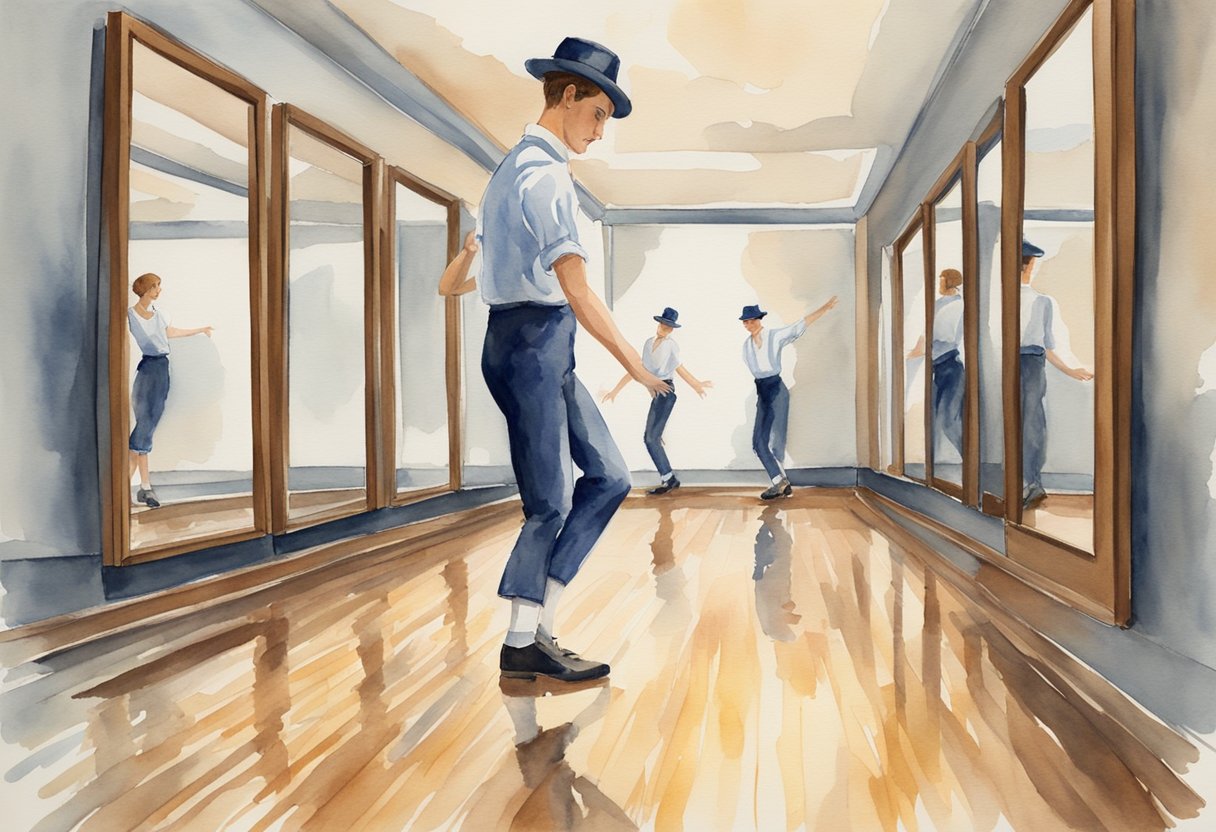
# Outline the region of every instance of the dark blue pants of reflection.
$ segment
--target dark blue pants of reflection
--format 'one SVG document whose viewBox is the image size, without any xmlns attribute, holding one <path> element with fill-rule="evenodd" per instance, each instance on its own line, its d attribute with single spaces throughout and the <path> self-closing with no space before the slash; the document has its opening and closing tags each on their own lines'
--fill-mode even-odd
<svg viewBox="0 0 1216 832">
<path fill-rule="evenodd" d="M 789 393 L 780 376 L 755 379 L 757 391 L 757 410 L 753 434 L 753 448 L 770 478 L 785 475 L 779 461 L 784 457 L 786 428 L 788 421 Z"/>
<path fill-rule="evenodd" d="M 592 397 L 574 374 L 575 317 L 570 307 L 515 304 L 491 308 L 482 356 L 482 370 L 487 386 L 506 420 L 512 464 L 522 500 L 525 522 L 508 560 L 498 591 L 500 596 L 543 603 L 547 578 L 566 584 L 574 577 L 628 492 L 631 484 L 627 467 Z M 573 483 L 572 463 L 583 472 Z"/>
<path fill-rule="evenodd" d="M 135 425 L 129 437 L 129 449 L 140 454 L 148 454 L 152 448 L 153 435 L 162 416 L 170 386 L 169 357 L 144 355 L 138 364 L 132 391 L 132 404 L 135 416 Z"/>
<path fill-rule="evenodd" d="M 935 428 L 955 447 L 961 458 L 963 451 L 963 415 L 965 384 L 965 372 L 964 365 L 957 350 L 952 350 L 933 361 L 933 416 Z"/>
<path fill-rule="evenodd" d="M 1042 487 L 1042 472 L 1046 458 L 1047 428 L 1045 404 L 1046 388 L 1045 354 L 1043 350 L 1034 348 L 1023 348 L 1020 354 L 1022 437 L 1022 476 L 1024 487 Z"/>
<path fill-rule="evenodd" d="M 652 398 L 644 433 L 644 441 L 646 448 L 660 475 L 666 477 L 672 470 L 662 442 L 662 436 L 677 398 L 676 393 L 672 393 L 664 396 L 656 396 Z M 667 378 L 666 383 L 674 389 L 674 382 Z"/>
</svg>

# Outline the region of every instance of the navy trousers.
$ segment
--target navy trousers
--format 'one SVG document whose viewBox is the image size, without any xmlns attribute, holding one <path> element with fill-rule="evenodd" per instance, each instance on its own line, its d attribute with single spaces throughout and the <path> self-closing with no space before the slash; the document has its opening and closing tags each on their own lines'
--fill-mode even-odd
<svg viewBox="0 0 1216 832">
<path fill-rule="evenodd" d="M 651 401 L 644 433 L 644 444 L 658 472 L 662 477 L 666 477 L 672 470 L 662 442 L 662 436 L 677 398 L 674 392 L 674 383 L 670 378 L 665 382 L 672 387 L 673 392 L 664 396 L 654 396 Z"/>
<path fill-rule="evenodd" d="M 785 475 L 780 462 L 784 456 L 786 428 L 788 421 L 789 393 L 780 376 L 755 379 L 757 391 L 757 410 L 753 434 L 753 448 L 770 478 Z"/>
<path fill-rule="evenodd" d="M 482 356 L 482 370 L 487 386 L 506 420 L 513 468 L 521 496 L 525 521 L 509 558 L 497 594 L 542 603 L 548 577 L 565 585 L 574 577 L 630 489 L 629 471 L 592 397 L 575 376 L 573 348 L 577 322 L 570 307 L 520 304 L 491 308 Z M 574 482 L 572 464 L 577 465 L 583 474 Z"/>
<path fill-rule="evenodd" d="M 952 350 L 933 361 L 933 416 L 935 428 L 955 447 L 961 457 L 963 453 L 963 416 L 965 385 L 965 369 L 957 350 Z"/>
<path fill-rule="evenodd" d="M 152 448 L 153 435 L 162 416 L 170 386 L 169 357 L 144 355 L 138 363 L 132 390 L 132 405 L 136 421 L 129 438 L 129 449 L 140 454 L 148 454 Z"/>
<path fill-rule="evenodd" d="M 1020 356 L 1022 436 L 1022 476 L 1024 488 L 1042 487 L 1042 474 L 1046 457 L 1047 427 L 1045 405 L 1046 389 L 1045 352 L 1030 348 L 1021 350 Z"/>
</svg>

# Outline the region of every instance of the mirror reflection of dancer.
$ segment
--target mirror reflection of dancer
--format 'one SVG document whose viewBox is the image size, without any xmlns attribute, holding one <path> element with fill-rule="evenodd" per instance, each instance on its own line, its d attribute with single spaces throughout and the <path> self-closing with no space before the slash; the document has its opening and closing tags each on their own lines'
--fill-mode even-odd
<svg viewBox="0 0 1216 832">
<path fill-rule="evenodd" d="M 677 310 L 667 306 L 662 314 L 653 317 L 658 324 L 656 334 L 645 342 L 642 352 L 643 364 L 647 370 L 673 387 L 673 392 L 669 395 L 652 397 L 644 434 L 645 446 L 660 476 L 660 484 L 646 493 L 652 495 L 661 495 L 679 487 L 680 483 L 671 466 L 663 444 L 663 433 L 677 398 L 674 388 L 673 377 L 676 372 L 703 399 L 713 382 L 697 380 L 681 363 L 678 343 L 671 337 L 674 329 L 680 327 Z M 611 402 L 633 377 L 627 372 L 614 388 L 602 397 L 603 402 Z"/>
<path fill-rule="evenodd" d="M 822 306 L 790 325 L 772 330 L 765 329 L 761 321 L 768 313 L 756 305 L 745 305 L 739 319 L 749 334 L 742 346 L 742 355 L 745 364 L 754 377 L 757 390 L 757 406 L 753 437 L 753 448 L 771 479 L 771 486 L 760 495 L 764 501 L 790 495 L 793 489 L 773 448 L 784 449 L 784 436 L 774 436 L 774 424 L 787 424 L 789 401 L 788 389 L 781 378 L 781 352 L 784 347 L 803 335 L 809 326 L 837 304 L 837 297 L 833 296 Z"/>
<path fill-rule="evenodd" d="M 1023 506 L 1031 509 L 1048 495 L 1042 483 L 1042 473 L 1046 458 L 1047 428 L 1045 402 L 1047 389 L 1045 366 L 1048 362 L 1070 377 L 1082 381 L 1092 380 L 1093 373 L 1082 367 L 1072 367 L 1056 352 L 1056 303 L 1050 296 L 1039 292 L 1030 285 L 1038 259 L 1044 256 L 1044 250 L 1023 239 L 1020 299 L 1021 331 L 1020 350 Z"/>
<path fill-rule="evenodd" d="M 440 294 L 459 295 L 478 287 L 490 308 L 482 358 L 482 375 L 506 422 L 513 466 L 526 519 L 505 568 L 497 593 L 511 602 L 511 622 L 500 655 L 500 671 L 509 678 L 549 677 L 571 682 L 608 675 L 608 664 L 586 660 L 557 645 L 553 630 L 556 605 L 631 488 L 629 472 L 593 399 L 573 372 L 576 320 L 654 395 L 671 394 L 671 387 L 644 368 L 640 355 L 625 340 L 602 301 L 588 288 L 585 249 L 580 245 L 577 227 L 578 197 L 569 168 L 570 153 L 582 153 L 601 137 L 608 118 L 629 115 L 631 102 L 616 83 L 620 59 L 604 46 L 577 38 L 565 38 L 551 58 L 528 60 L 525 69 L 543 82 L 545 105 L 541 116 L 494 171 L 483 198 L 476 243 L 471 234 L 440 280 Z M 480 275 L 468 276 L 480 241 L 483 251 Z M 583 472 L 577 482 L 571 483 L 574 464 Z"/>
<path fill-rule="evenodd" d="M 162 416 L 170 385 L 169 364 L 169 339 L 204 334 L 211 338 L 213 327 L 208 326 L 186 329 L 173 327 L 164 313 L 152 303 L 161 295 L 161 278 L 153 273 L 144 273 L 133 282 L 132 291 L 139 299 L 128 311 L 128 324 L 131 333 L 142 353 L 137 369 L 131 396 L 136 422 L 129 439 L 129 480 L 138 470 L 140 482 L 136 500 L 152 508 L 160 507 L 160 503 L 150 483 L 148 456 L 152 448 L 153 435 Z"/>
<path fill-rule="evenodd" d="M 960 290 L 963 280 L 961 272 L 955 269 L 945 269 L 940 273 L 938 288 L 939 296 L 935 303 L 932 348 L 932 366 L 933 424 L 955 448 L 961 457 L 963 453 L 963 416 L 965 385 L 965 370 L 961 352 L 964 333 L 964 305 Z M 906 357 L 910 360 L 924 355 L 924 335 Z"/>
</svg>

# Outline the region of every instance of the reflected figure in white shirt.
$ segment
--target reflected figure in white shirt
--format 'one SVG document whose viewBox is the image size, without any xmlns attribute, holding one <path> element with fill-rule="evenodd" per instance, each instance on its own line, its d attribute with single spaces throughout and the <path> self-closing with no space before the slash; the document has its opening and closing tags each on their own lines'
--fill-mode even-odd
<svg viewBox="0 0 1216 832">
<path fill-rule="evenodd" d="M 1023 239 L 1020 297 L 1021 333 L 1019 361 L 1021 393 L 1023 506 L 1031 509 L 1048 496 L 1041 479 L 1046 458 L 1047 436 L 1046 406 L 1046 362 L 1050 363 L 1066 375 L 1083 382 L 1093 380 L 1093 373 L 1084 367 L 1069 365 L 1056 351 L 1055 328 L 1058 324 L 1054 299 L 1034 289 L 1031 285 L 1037 261 L 1045 254 L 1044 250 Z"/>
<path fill-rule="evenodd" d="M 173 327 L 164 313 L 152 303 L 161 296 L 161 278 L 153 273 L 144 273 L 133 282 L 132 291 L 140 299 L 128 309 L 128 328 L 143 354 L 138 364 L 132 390 L 131 401 L 135 416 L 135 424 L 129 439 L 129 480 L 138 472 L 141 481 L 135 499 L 151 508 L 159 507 L 160 503 L 150 483 L 148 456 L 151 450 L 153 436 L 163 413 L 170 385 L 169 366 L 169 339 L 204 334 L 211 338 L 213 327 L 206 326 L 189 329 Z"/>
<path fill-rule="evenodd" d="M 645 342 L 642 352 L 643 364 L 648 371 L 671 386 L 674 392 L 665 396 L 652 397 L 644 434 L 644 443 L 660 476 L 660 484 L 646 493 L 660 496 L 679 487 L 680 483 L 671 466 L 663 444 L 663 433 L 676 401 L 673 377 L 676 373 L 703 398 L 713 382 L 698 380 L 682 365 L 678 343 L 671 337 L 675 329 L 682 326 L 677 321 L 679 311 L 667 306 L 661 315 L 653 316 L 658 325 L 656 334 Z M 602 397 L 603 402 L 613 401 L 617 395 L 633 378 L 627 372 L 614 388 Z"/>
<path fill-rule="evenodd" d="M 939 274 L 938 289 L 939 296 L 935 303 L 932 346 L 932 368 L 933 426 L 955 447 L 961 459 L 963 453 L 963 416 L 965 393 L 965 367 L 963 358 L 964 306 L 961 290 L 963 279 L 960 270 L 949 268 Z M 925 354 L 925 340 L 923 335 L 906 357 L 909 361 Z"/>
</svg>

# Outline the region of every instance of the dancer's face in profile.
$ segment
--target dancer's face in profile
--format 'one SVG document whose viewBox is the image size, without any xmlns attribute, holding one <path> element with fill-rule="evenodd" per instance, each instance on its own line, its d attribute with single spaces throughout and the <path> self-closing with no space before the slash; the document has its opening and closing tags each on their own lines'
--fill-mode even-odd
<svg viewBox="0 0 1216 832">
<path fill-rule="evenodd" d="M 752 318 L 741 321 L 744 327 L 752 336 L 759 332 L 762 327 L 761 319 L 757 318 Z"/>
<path fill-rule="evenodd" d="M 559 110 L 563 118 L 561 124 L 562 133 L 561 138 L 570 150 L 577 154 L 585 153 L 591 144 L 603 137 L 604 128 L 613 111 L 613 104 L 605 93 L 601 92 L 594 96 L 574 101 L 574 85 L 569 85 L 563 97 L 563 110 Z"/>
<path fill-rule="evenodd" d="M 673 332 L 673 328 L 665 324 L 659 323 L 656 330 L 656 335 L 661 338 L 664 338 L 668 336 Z"/>
</svg>

